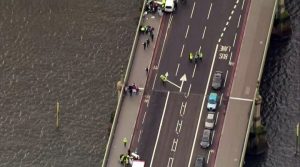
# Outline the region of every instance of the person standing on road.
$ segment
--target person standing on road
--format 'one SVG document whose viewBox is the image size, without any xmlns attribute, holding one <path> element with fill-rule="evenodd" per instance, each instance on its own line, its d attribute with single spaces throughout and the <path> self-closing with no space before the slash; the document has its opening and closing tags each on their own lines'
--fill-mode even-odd
<svg viewBox="0 0 300 167">
<path fill-rule="evenodd" d="M 153 31 L 150 31 L 150 36 L 153 43 L 154 38 L 154 34 Z"/>
<path fill-rule="evenodd" d="M 124 147 L 126 147 L 127 143 L 128 142 L 126 137 L 124 137 L 123 140 Z"/>
<path fill-rule="evenodd" d="M 147 46 L 146 42 L 143 42 L 142 44 L 144 48 L 145 51 L 146 48 L 146 44 Z"/>
</svg>

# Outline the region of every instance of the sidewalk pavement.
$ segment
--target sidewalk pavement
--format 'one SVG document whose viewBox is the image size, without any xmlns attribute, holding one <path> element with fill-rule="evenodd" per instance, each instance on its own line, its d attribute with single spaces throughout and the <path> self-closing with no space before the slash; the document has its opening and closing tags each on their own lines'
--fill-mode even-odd
<svg viewBox="0 0 300 167">
<path fill-rule="evenodd" d="M 122 166 L 119 161 L 121 154 L 127 154 L 128 149 L 129 149 L 136 122 L 143 94 L 143 92 L 140 92 L 138 95 L 133 94 L 131 97 L 128 92 L 123 98 L 123 103 L 121 104 L 120 113 L 117 125 L 108 157 L 107 167 L 115 167 Z M 127 85 L 132 85 L 134 82 L 140 89 L 142 91 L 145 86 L 147 79 L 146 67 L 149 67 L 151 62 L 154 50 L 157 37 L 159 30 L 162 17 L 157 14 L 148 14 L 144 17 L 141 25 L 148 25 L 154 28 L 154 38 L 153 43 L 149 34 L 139 34 L 134 58 L 131 70 L 129 74 L 129 79 Z M 147 39 L 149 39 L 150 43 L 149 47 L 144 50 L 143 42 L 146 42 Z M 127 138 L 128 142 L 125 148 L 123 141 L 124 138 Z"/>
</svg>

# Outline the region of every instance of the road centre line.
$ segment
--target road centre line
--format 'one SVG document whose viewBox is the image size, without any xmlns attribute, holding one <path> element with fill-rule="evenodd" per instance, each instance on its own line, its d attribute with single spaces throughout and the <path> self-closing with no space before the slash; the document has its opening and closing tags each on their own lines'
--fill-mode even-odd
<svg viewBox="0 0 300 167">
<path fill-rule="evenodd" d="M 152 87 L 152 90 L 154 90 L 154 88 L 157 76 L 157 73 L 156 73 Z"/>
<path fill-rule="evenodd" d="M 229 23 L 229 22 L 228 20 L 226 23 L 226 27 Z"/>
<path fill-rule="evenodd" d="M 241 98 L 235 97 L 230 97 L 230 99 L 234 100 L 247 101 L 252 102 L 254 100 L 252 99 Z"/>
<path fill-rule="evenodd" d="M 204 39 L 205 34 L 206 30 L 206 26 L 205 25 L 204 30 L 202 35 L 202 39 Z"/>
<path fill-rule="evenodd" d="M 189 25 L 188 25 L 185 36 L 185 40 L 186 39 L 189 31 Z"/>
<path fill-rule="evenodd" d="M 178 71 L 180 64 L 178 62 L 176 71 L 175 76 L 177 76 Z"/>
<path fill-rule="evenodd" d="M 209 150 L 209 151 L 206 163 L 208 164 L 211 152 L 211 150 Z"/>
<path fill-rule="evenodd" d="M 222 103 L 223 93 L 222 93 L 220 98 L 219 105 L 220 107 Z"/>
<path fill-rule="evenodd" d="M 221 38 L 219 38 L 218 43 L 222 42 L 221 41 Z"/>
<path fill-rule="evenodd" d="M 236 3 L 237 5 L 239 2 L 239 0 L 237 0 Z"/>
<path fill-rule="evenodd" d="M 237 38 L 237 33 L 235 33 L 233 44 L 233 48 L 235 46 L 236 36 Z"/>
<path fill-rule="evenodd" d="M 225 87 L 227 79 L 228 74 L 228 70 L 227 69 L 224 82 L 223 87 Z"/>
<path fill-rule="evenodd" d="M 221 39 L 223 37 L 224 33 L 222 31 L 221 35 Z"/>
<path fill-rule="evenodd" d="M 226 31 L 226 27 L 224 27 L 223 29 L 224 33 Z"/>
<path fill-rule="evenodd" d="M 195 6 L 196 2 L 194 2 L 193 7 L 191 13 L 190 18 L 192 18 Z"/>
<path fill-rule="evenodd" d="M 152 167 L 152 165 L 154 157 L 156 150 L 157 145 L 159 138 L 162 125 L 165 114 L 165 113 L 167 106 L 168 101 L 170 93 L 170 91 L 168 91 L 164 107 L 162 117 L 161 119 L 158 133 L 155 144 L 152 156 L 151 158 L 150 167 Z"/>
<path fill-rule="evenodd" d="M 229 16 L 228 20 L 230 21 L 232 17 L 233 16 Z"/>
<path fill-rule="evenodd" d="M 234 11 L 233 9 L 231 12 L 231 15 L 233 15 Z"/>
<path fill-rule="evenodd" d="M 163 43 L 161 51 L 160 56 L 158 63 L 158 67 L 159 67 L 162 55 L 162 54 L 164 50 L 165 43 L 168 33 L 168 31 L 170 27 L 170 25 L 172 21 L 173 16 L 171 15 L 170 19 L 169 20 L 170 24 L 168 24 L 168 25 L 165 37 Z"/>
<path fill-rule="evenodd" d="M 194 76 L 197 66 L 197 64 L 195 64 L 192 76 L 193 79 L 194 77 Z"/>
<path fill-rule="evenodd" d="M 210 7 L 207 17 L 207 21 L 209 19 L 212 6 L 212 2 L 210 5 Z"/>
<path fill-rule="evenodd" d="M 243 10 L 245 0 L 243 0 L 242 6 L 241 9 Z"/>
<path fill-rule="evenodd" d="M 200 113 L 197 125 L 194 139 L 191 152 L 189 160 L 188 167 L 192 166 L 191 165 L 191 163 L 193 155 L 196 142 L 196 139 L 198 135 L 199 130 L 200 122 L 202 115 L 202 114 L 204 107 L 204 103 L 206 99 L 208 89 L 209 85 L 209 80 L 210 82 L 212 72 L 215 62 L 215 61 L 217 54 L 218 46 L 220 45 L 216 44 L 216 46 L 213 59 L 209 75 L 207 82 L 205 91 L 204 96 L 202 102 Z"/>
<path fill-rule="evenodd" d="M 232 56 L 232 52 L 230 52 L 230 54 L 229 65 L 231 62 Z"/>
<path fill-rule="evenodd" d="M 238 21 L 237 28 L 239 28 L 241 17 L 241 15 L 239 15 L 239 20 Z"/>
<path fill-rule="evenodd" d="M 237 6 L 237 5 L 235 3 L 234 8 L 235 10 Z"/>
<path fill-rule="evenodd" d="M 185 45 L 183 44 L 180 56 L 181 58 L 184 50 Z"/>
</svg>

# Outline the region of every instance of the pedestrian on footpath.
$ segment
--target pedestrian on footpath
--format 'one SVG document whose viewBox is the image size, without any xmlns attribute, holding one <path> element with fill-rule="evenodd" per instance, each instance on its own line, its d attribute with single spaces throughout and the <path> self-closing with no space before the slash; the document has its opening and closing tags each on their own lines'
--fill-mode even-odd
<svg viewBox="0 0 300 167">
<path fill-rule="evenodd" d="M 154 34 L 152 30 L 150 33 L 150 36 L 153 43 L 154 38 Z"/>
<path fill-rule="evenodd" d="M 145 51 L 146 48 L 146 42 L 143 42 L 142 44 L 144 48 Z"/>
<path fill-rule="evenodd" d="M 147 47 L 148 49 L 150 42 L 150 40 L 148 39 L 146 41 Z"/>
<path fill-rule="evenodd" d="M 122 139 L 124 140 L 123 141 L 124 147 L 126 147 L 127 143 L 128 142 L 126 137 Z"/>
<path fill-rule="evenodd" d="M 149 72 L 149 68 L 147 66 L 145 69 L 147 76 Z"/>
</svg>

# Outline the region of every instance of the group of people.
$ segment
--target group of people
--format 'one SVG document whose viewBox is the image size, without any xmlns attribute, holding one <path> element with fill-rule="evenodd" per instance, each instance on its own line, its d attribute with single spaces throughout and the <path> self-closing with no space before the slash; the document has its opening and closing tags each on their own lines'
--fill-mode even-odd
<svg viewBox="0 0 300 167">
<path fill-rule="evenodd" d="M 149 13 L 156 13 L 158 9 L 159 6 L 160 5 L 156 3 L 156 2 L 152 0 L 148 2 L 145 7 L 145 11 Z"/>
<path fill-rule="evenodd" d="M 201 61 L 202 61 L 203 55 L 203 53 L 199 51 L 197 51 L 194 56 L 192 52 L 189 53 L 189 57 L 188 57 L 190 62 L 192 62 L 197 63 L 199 59 Z"/>
<path fill-rule="evenodd" d="M 124 92 L 126 95 L 128 91 L 130 95 L 131 97 L 133 93 L 137 95 L 138 95 L 139 91 L 139 89 L 135 84 L 134 82 L 132 85 L 126 86 L 124 88 Z"/>
</svg>

